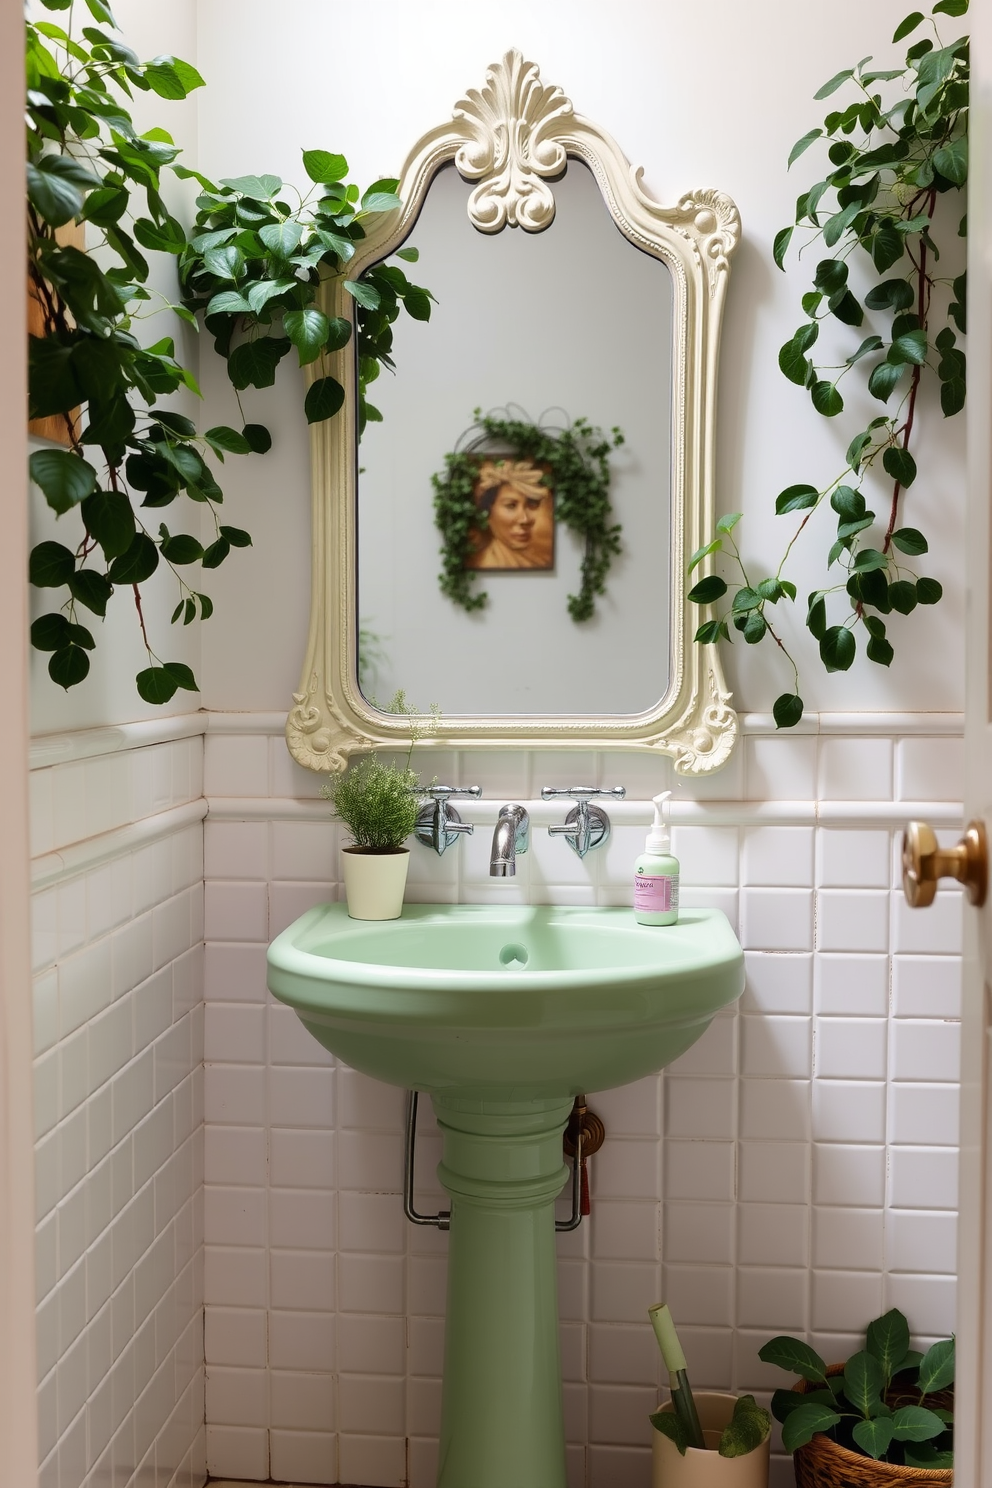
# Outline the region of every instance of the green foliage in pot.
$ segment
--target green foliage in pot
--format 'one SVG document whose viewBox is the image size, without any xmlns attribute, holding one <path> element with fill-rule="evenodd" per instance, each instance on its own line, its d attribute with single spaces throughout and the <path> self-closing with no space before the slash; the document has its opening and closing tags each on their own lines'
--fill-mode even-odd
<svg viewBox="0 0 992 1488">
<path fill-rule="evenodd" d="M 396 852 L 414 829 L 418 811 L 425 794 L 420 787 L 420 776 L 411 766 L 413 748 L 418 741 L 436 732 L 442 715 L 435 704 L 426 716 L 407 703 L 404 692 L 399 690 L 383 711 L 406 716 L 409 721 L 410 740 L 405 759 L 400 763 L 383 761 L 375 751 L 362 756 L 344 772 L 324 783 L 320 794 L 331 802 L 334 815 L 350 832 L 354 846 L 368 853 Z"/>
<path fill-rule="evenodd" d="M 615 426 L 608 437 L 583 418 L 576 419 L 562 430 L 545 427 L 523 416 L 484 414 L 477 407 L 465 447 L 445 455 L 445 470 L 433 476 L 435 524 L 442 537 L 442 571 L 438 578 L 441 591 L 466 612 L 484 608 L 488 596 L 474 588 L 476 573 L 464 567 L 473 547 L 472 533 L 486 524 L 473 495 L 482 455 L 504 455 L 548 467 L 546 482 L 554 493 L 554 519 L 575 533 L 583 545 L 580 591 L 566 600 L 571 619 L 579 623 L 593 617 L 596 597 L 604 594 L 613 557 L 621 551 L 621 527 L 613 521 L 609 492 L 610 478 L 608 459 L 611 450 L 625 443 L 623 433 Z"/>
<path fill-rule="evenodd" d="M 379 182 L 363 195 L 345 180 L 344 157 L 317 150 L 303 152 L 311 190 L 290 207 L 277 177 L 243 178 L 218 185 L 176 163 L 181 152 L 163 128 L 137 133 L 128 105 L 136 90 L 179 101 L 205 82 L 193 66 L 170 55 L 144 62 L 119 38 L 107 0 L 84 0 L 93 25 L 73 26 L 71 0 L 39 0 L 46 12 L 70 11 L 66 28 L 46 19 L 26 23 L 28 228 L 27 275 L 42 327 L 29 341 L 29 416 L 58 420 L 68 448 L 47 447 L 32 454 L 29 471 L 54 513 L 77 527 L 68 542 L 42 541 L 30 553 L 30 582 L 59 592 L 58 607 L 32 624 L 32 645 L 50 654 L 49 675 L 66 690 L 86 679 L 96 641 L 86 612 L 102 620 L 117 589 L 130 590 L 149 662 L 135 679 L 143 700 L 156 705 L 198 685 L 188 665 L 160 658 L 146 626 L 141 587 L 160 569 L 171 571 L 177 589 L 172 625 L 208 619 L 214 609 L 195 572 L 219 567 L 234 549 L 251 545 L 249 533 L 223 520 L 223 495 L 213 460 L 268 451 L 272 438 L 261 423 L 203 429 L 163 401 L 180 391 L 199 396 L 198 382 L 169 337 L 140 336 L 141 321 L 163 307 L 195 326 L 201 305 L 236 388 L 271 385 L 278 361 L 295 345 L 302 365 L 347 342 L 351 323 L 330 321 L 314 305 L 321 277 L 342 272 L 368 219 L 397 205 L 392 182 Z M 391 325 L 401 301 L 417 320 L 430 317 L 430 296 L 393 267 L 379 265 L 361 282 L 346 284 L 357 306 L 360 409 L 370 418 L 363 392 L 382 364 L 391 367 Z M 193 241 L 162 200 L 162 171 L 197 180 L 202 190 Z M 172 306 L 149 288 L 148 253 L 164 253 L 177 261 L 187 303 Z M 334 378 L 322 377 L 307 393 L 306 414 L 310 423 L 333 416 L 344 397 Z M 86 226 L 91 252 L 66 242 L 58 231 L 73 223 Z M 185 518 L 161 512 L 182 498 L 193 503 Z M 196 533 L 202 518 L 210 531 L 203 541 Z"/>
<path fill-rule="evenodd" d="M 719 1455 L 730 1458 L 744 1456 L 759 1447 L 768 1437 L 771 1427 L 771 1417 L 768 1411 L 757 1404 L 753 1395 L 743 1395 L 736 1400 L 731 1420 L 723 1430 L 717 1448 Z M 673 1441 L 682 1456 L 691 1444 L 687 1426 L 680 1416 L 670 1411 L 657 1411 L 649 1417 L 654 1428 Z"/>
<path fill-rule="evenodd" d="M 846 99 L 793 146 L 789 166 L 818 141 L 828 145 L 829 169 L 798 196 L 794 223 L 776 235 L 773 256 L 780 269 L 797 230 L 806 237 L 805 248 L 823 242 L 810 290 L 802 295 L 803 322 L 779 353 L 779 368 L 789 381 L 808 392 L 816 414 L 833 420 L 861 401 L 860 379 L 882 410 L 862 427 L 860 417 L 845 435 L 845 468 L 825 484 L 818 480 L 793 482 L 775 498 L 776 513 L 800 519 L 775 570 L 745 560 L 731 532 L 741 514 L 722 516 L 713 537 L 690 558 L 689 573 L 715 552 L 727 552 L 735 575 L 730 586 L 718 573 L 706 574 L 688 594 L 700 606 L 719 605 L 733 588 L 730 607 L 699 625 L 694 640 L 709 645 L 738 631 L 749 645 L 771 638 L 790 664 L 795 685 L 776 699 L 773 712 L 778 727 L 794 727 L 803 713 L 798 668 L 775 625 L 774 606 L 797 600 L 796 586 L 784 576 L 794 546 L 816 512 L 829 507 L 837 521 L 825 556 L 826 582 L 808 596 L 805 619 L 827 673 L 850 669 L 862 634 L 867 660 L 887 668 L 895 657 L 888 619 L 940 601 L 943 587 L 913 563 L 928 551 L 928 538 L 903 518 L 908 492 L 918 477 L 913 449 L 919 394 L 926 380 L 938 386 L 942 413 L 950 418 L 964 407 L 966 362 L 956 338 L 965 330 L 966 279 L 941 270 L 938 237 L 949 225 L 964 238 L 967 224 L 958 201 L 968 174 L 968 38 L 944 43 L 937 26 L 941 18 L 965 15 L 969 0 L 938 0 L 928 19 L 916 10 L 896 28 L 893 43 L 929 30 L 909 46 L 903 66 L 879 70 L 870 56 L 834 76 L 814 95 L 822 100 L 846 89 Z M 818 357 L 821 326 L 832 330 L 825 353 Z M 876 516 L 874 490 L 888 508 Z"/>
<path fill-rule="evenodd" d="M 814 1388 L 803 1391 L 778 1389 L 771 1400 L 772 1412 L 783 1425 L 783 1444 L 793 1452 L 821 1432 L 850 1451 L 888 1463 L 924 1468 L 950 1468 L 953 1463 L 953 1417 L 938 1397 L 954 1383 L 955 1347 L 953 1339 L 938 1341 L 924 1355 L 910 1348 L 910 1330 L 905 1316 L 894 1308 L 868 1325 L 865 1348 L 850 1357 L 840 1373 L 828 1374 L 827 1365 L 808 1344 L 788 1336 L 776 1336 L 759 1351 L 759 1358 L 799 1376 Z"/>
</svg>

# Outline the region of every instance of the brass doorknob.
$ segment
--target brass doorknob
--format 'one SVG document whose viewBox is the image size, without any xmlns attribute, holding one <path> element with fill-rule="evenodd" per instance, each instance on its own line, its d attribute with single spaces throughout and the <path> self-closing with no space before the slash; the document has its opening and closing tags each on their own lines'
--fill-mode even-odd
<svg viewBox="0 0 992 1488">
<path fill-rule="evenodd" d="M 933 829 L 924 822 L 911 822 L 904 833 L 902 843 L 902 872 L 904 892 L 910 907 L 927 907 L 934 901 L 938 880 L 943 877 L 951 877 L 965 885 L 970 903 L 976 906 L 984 905 L 988 883 L 988 847 L 986 830 L 983 821 L 975 820 L 970 823 L 960 842 L 951 849 L 940 849 Z"/>
</svg>

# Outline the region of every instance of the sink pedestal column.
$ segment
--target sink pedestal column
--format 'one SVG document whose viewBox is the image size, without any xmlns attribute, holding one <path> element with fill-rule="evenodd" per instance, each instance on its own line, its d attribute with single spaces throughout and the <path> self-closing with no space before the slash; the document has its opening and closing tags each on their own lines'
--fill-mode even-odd
<svg viewBox="0 0 992 1488">
<path fill-rule="evenodd" d="M 438 1488 L 563 1488 L 566 1482 L 558 1330 L 554 1202 L 569 1176 L 562 1159 L 562 1137 L 573 1099 L 512 1102 L 433 1096 L 433 1104 L 444 1142 L 438 1177 L 452 1199 L 442 1413 Z"/>
</svg>

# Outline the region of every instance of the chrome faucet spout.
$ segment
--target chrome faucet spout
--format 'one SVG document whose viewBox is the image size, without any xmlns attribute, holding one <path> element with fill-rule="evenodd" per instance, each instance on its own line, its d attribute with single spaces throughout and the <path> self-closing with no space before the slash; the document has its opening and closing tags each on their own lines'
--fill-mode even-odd
<svg viewBox="0 0 992 1488">
<path fill-rule="evenodd" d="M 500 811 L 493 837 L 490 871 L 492 877 L 515 877 L 517 854 L 526 853 L 528 845 L 530 821 L 528 812 L 523 806 L 507 804 Z"/>
</svg>

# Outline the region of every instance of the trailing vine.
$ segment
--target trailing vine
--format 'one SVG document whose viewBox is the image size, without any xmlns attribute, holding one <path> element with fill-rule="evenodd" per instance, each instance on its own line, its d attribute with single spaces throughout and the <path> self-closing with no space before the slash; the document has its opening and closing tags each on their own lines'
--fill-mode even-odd
<svg viewBox="0 0 992 1488">
<path fill-rule="evenodd" d="M 867 660 L 888 668 L 895 654 L 883 615 L 908 615 L 919 605 L 933 605 L 941 599 L 942 585 L 905 562 L 928 552 L 928 540 L 917 527 L 903 525 L 904 498 L 918 476 L 912 448 L 920 389 L 926 376 L 937 378 L 944 417 L 952 417 L 964 407 L 966 363 L 956 335 L 965 331 L 966 278 L 939 275 L 935 220 L 939 201 L 963 190 L 967 177 L 968 39 L 942 44 L 934 17 L 964 15 L 969 0 L 939 0 L 928 19 L 934 33 L 911 44 L 901 69 L 869 70 L 870 57 L 832 77 L 814 96 L 820 100 L 849 85 L 858 90 L 855 98 L 801 138 L 790 153 L 789 166 L 817 141 L 829 141 L 830 171 L 798 197 L 794 223 L 775 238 L 774 259 L 780 269 L 797 228 L 832 252 L 817 263 L 812 289 L 801 297 L 806 320 L 779 352 L 779 367 L 788 380 L 808 391 L 816 413 L 832 419 L 844 412 L 843 379 L 866 374 L 867 391 L 887 409 L 849 439 L 844 470 L 824 486 L 803 482 L 790 485 L 776 499 L 777 514 L 804 513 L 773 575 L 753 580 L 732 532 L 742 514 L 730 514 L 717 521 L 715 536 L 690 559 L 690 573 L 711 554 L 725 550 L 739 572 L 729 610 L 700 624 L 694 640 L 706 644 L 731 639 L 731 626 L 753 645 L 770 636 L 793 668 L 794 688 L 776 699 L 773 712 L 778 727 L 793 727 L 803 715 L 798 669 L 771 617 L 771 606 L 796 599 L 796 586 L 783 576 L 795 544 L 815 512 L 828 502 L 837 518 L 836 536 L 825 559 L 828 571 L 838 566 L 840 578 L 809 594 L 805 620 L 827 672 L 846 671 L 856 658 L 858 629 L 863 627 Z M 868 310 L 877 328 L 835 366 L 815 362 L 810 354 L 825 321 L 861 328 Z M 710 573 L 687 596 L 700 606 L 718 603 L 730 590 L 723 577 Z M 880 518 L 867 506 L 866 481 L 888 477 L 887 509 Z M 915 11 L 895 29 L 894 44 L 917 31 L 927 18 Z M 861 300 L 859 285 L 866 269 L 876 281 Z M 966 217 L 960 217 L 958 236 L 966 236 Z M 874 88 L 884 83 L 889 101 Z"/>
<path fill-rule="evenodd" d="M 160 401 L 181 390 L 200 396 L 195 376 L 178 358 L 172 338 L 139 338 L 142 320 L 164 308 L 196 327 L 200 307 L 236 389 L 271 386 L 278 362 L 295 346 L 302 366 L 347 343 L 351 322 L 329 319 L 314 305 L 322 277 L 342 274 L 369 217 L 396 207 L 395 181 L 380 181 L 363 194 L 346 180 L 345 158 L 318 150 L 302 155 L 311 190 L 290 206 L 277 176 L 241 178 L 218 185 L 177 162 L 180 151 L 163 128 L 138 134 L 127 106 L 135 90 L 178 101 L 205 83 L 194 67 L 170 55 L 143 62 L 120 40 L 106 0 L 84 0 L 95 25 L 72 27 L 71 0 L 39 0 L 46 11 L 71 11 L 67 29 L 45 19 L 26 23 L 27 117 L 27 269 L 34 321 L 29 342 L 29 417 L 46 421 L 57 442 L 32 453 L 29 472 L 58 518 L 76 512 L 82 531 L 72 545 L 45 540 L 31 552 L 29 575 L 34 586 L 63 592 L 59 608 L 33 621 L 31 643 L 50 655 L 48 674 L 66 690 L 86 679 L 95 642 L 85 610 L 102 620 L 117 589 L 130 590 L 149 664 L 136 675 L 137 692 L 147 703 L 164 704 L 180 689 L 198 690 L 193 672 L 185 663 L 160 659 L 146 623 L 142 587 L 159 568 L 170 570 L 178 589 L 172 624 L 209 619 L 214 605 L 190 570 L 217 568 L 235 548 L 251 545 L 249 533 L 222 520 L 223 493 L 208 457 L 266 452 L 272 444 L 268 430 L 257 422 L 204 429 Z M 391 360 L 391 326 L 402 304 L 415 319 L 429 319 L 431 297 L 392 265 L 379 265 L 358 282 L 344 281 L 356 305 L 360 419 L 380 417 L 365 401 L 365 388 Z M 197 225 L 191 241 L 160 195 L 166 169 L 200 184 Z M 186 303 L 173 305 L 146 287 L 150 271 L 145 252 L 170 254 L 178 262 Z M 324 375 L 306 393 L 306 417 L 312 423 L 334 416 L 344 401 L 340 383 Z M 184 495 L 206 516 L 209 538 L 174 530 L 156 515 Z M 65 239 L 71 224 L 85 224 L 93 253 Z"/>
<path fill-rule="evenodd" d="M 583 544 L 580 592 L 567 596 L 568 613 L 576 623 L 593 618 L 596 598 L 606 593 L 606 581 L 614 556 L 621 551 L 621 525 L 614 523 L 609 492 L 609 453 L 624 443 L 623 433 L 615 426 L 607 437 L 583 417 L 561 429 L 550 428 L 501 412 L 484 414 L 477 407 L 465 447 L 445 455 L 445 471 L 433 475 L 435 523 L 442 537 L 440 589 L 455 604 L 469 612 L 486 607 L 488 595 L 474 587 L 475 571 L 464 567 L 474 547 L 474 534 L 485 529 L 488 518 L 473 496 L 483 458 L 516 458 L 546 470 L 541 482 L 553 492 L 555 521 L 573 531 Z"/>
</svg>

